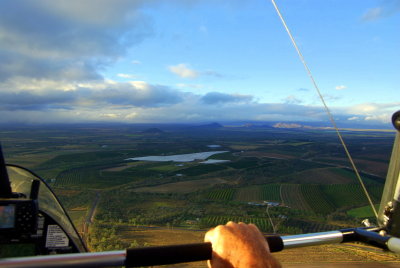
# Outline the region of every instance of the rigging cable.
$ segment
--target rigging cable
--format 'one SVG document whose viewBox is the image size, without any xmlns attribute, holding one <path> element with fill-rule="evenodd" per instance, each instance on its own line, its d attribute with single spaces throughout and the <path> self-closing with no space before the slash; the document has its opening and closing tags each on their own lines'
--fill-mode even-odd
<svg viewBox="0 0 400 268">
<path fill-rule="evenodd" d="M 363 182 L 359 173 L 345 143 L 339 130 L 333 117 L 315 80 L 299 48 L 298 47 L 296 42 L 289 29 L 274 0 L 271 0 L 274 7 L 280 18 L 282 23 L 286 30 L 297 52 L 300 59 L 308 74 L 308 75 L 312 82 L 324 106 L 330 120 L 335 130 L 350 162 L 358 180 L 362 187 L 365 194 L 374 213 L 377 219 L 378 215 L 374 205 L 364 183 Z"/>
</svg>

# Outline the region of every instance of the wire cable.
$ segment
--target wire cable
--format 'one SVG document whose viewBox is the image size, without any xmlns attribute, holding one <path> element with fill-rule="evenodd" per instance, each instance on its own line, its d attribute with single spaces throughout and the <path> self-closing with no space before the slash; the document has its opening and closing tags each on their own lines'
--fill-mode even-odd
<svg viewBox="0 0 400 268">
<path fill-rule="evenodd" d="M 371 207 L 377 219 L 378 218 L 378 214 L 373 203 L 364 183 L 363 182 L 360 175 L 344 141 L 340 132 L 333 117 L 315 80 L 301 52 L 297 45 L 297 44 L 282 15 L 274 0 L 271 0 L 274 7 L 280 18 L 282 23 L 286 30 L 298 54 L 300 59 L 308 74 L 308 75 L 312 82 L 324 106 L 330 120 L 338 136 L 341 143 L 350 162 L 358 180 L 361 185 Z"/>
</svg>

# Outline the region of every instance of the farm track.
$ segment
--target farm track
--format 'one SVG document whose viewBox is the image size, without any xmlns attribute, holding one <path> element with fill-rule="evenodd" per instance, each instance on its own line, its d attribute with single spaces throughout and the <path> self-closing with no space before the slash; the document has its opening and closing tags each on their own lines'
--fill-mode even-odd
<svg viewBox="0 0 400 268">
<path fill-rule="evenodd" d="M 100 200 L 101 194 L 98 190 L 96 193 L 96 196 L 90 209 L 86 217 L 83 227 L 83 234 L 82 232 L 83 239 L 85 242 L 89 234 L 89 229 L 90 225 L 94 222 L 94 219 L 98 205 Z"/>
</svg>

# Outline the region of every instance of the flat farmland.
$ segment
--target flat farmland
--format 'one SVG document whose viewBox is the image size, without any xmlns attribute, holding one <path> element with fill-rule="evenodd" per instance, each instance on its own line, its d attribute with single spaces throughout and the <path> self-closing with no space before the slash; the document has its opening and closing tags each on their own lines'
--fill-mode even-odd
<svg viewBox="0 0 400 268">
<path fill-rule="evenodd" d="M 194 231 L 225 223 L 230 220 L 256 223 L 264 232 L 272 232 L 272 226 L 262 201 L 282 203 L 275 207 L 269 207 L 268 213 L 280 234 L 292 234 L 339 229 L 359 224 L 361 216 L 368 216 L 365 198 L 352 171 L 347 168 L 348 163 L 335 135 L 329 131 L 315 130 L 294 130 L 254 127 L 219 127 L 214 129 L 183 126 L 157 125 L 157 133 L 145 131 L 155 126 L 127 124 L 123 126 L 85 126 L 0 132 L 7 161 L 25 165 L 46 179 L 56 191 L 78 227 L 93 204 L 97 193 L 101 193 L 96 212 L 93 228 L 95 233 L 96 226 L 115 226 L 117 238 L 127 242 L 134 239 L 141 245 L 177 244 L 201 241 L 205 231 Z M 373 133 L 346 132 L 349 148 L 354 154 L 374 202 L 379 201 L 383 186 L 383 177 L 391 151 L 392 136 L 380 136 Z M 326 248 L 311 248 L 287 251 L 276 254 L 284 264 L 313 263 L 327 264 L 333 261 L 353 262 L 393 261 L 388 253 L 388 259 L 362 256 L 367 251 L 358 249 L 330 246 Z M 230 161 L 206 165 L 197 160 L 183 163 L 135 161 L 129 162 L 124 159 L 140 157 L 197 154 L 219 151 L 225 152 L 206 158 Z M 97 242 L 102 242 L 101 233 Z M 137 228 L 138 225 L 151 228 Z"/>
<path fill-rule="evenodd" d="M 150 187 L 143 187 L 137 188 L 132 190 L 132 192 L 136 192 L 145 193 L 145 192 L 152 193 L 189 193 L 194 192 L 200 190 L 207 189 L 215 185 L 220 184 L 224 184 L 229 183 L 225 180 L 221 179 L 217 179 L 211 178 L 213 179 L 202 179 L 189 181 L 185 181 L 173 183 L 168 183 L 156 186 Z"/>
<path fill-rule="evenodd" d="M 280 159 L 294 159 L 297 157 L 289 154 L 275 153 L 259 151 L 247 151 L 241 153 L 242 156 L 251 157 L 267 158 Z"/>
<path fill-rule="evenodd" d="M 368 173 L 374 174 L 385 179 L 387 171 L 388 167 L 388 162 L 376 161 L 357 158 L 355 159 L 354 159 L 356 166 L 362 171 Z M 346 166 L 350 166 L 349 160 L 347 158 L 325 157 L 324 157 L 319 159 L 319 161 L 323 161 L 327 163 L 335 163 L 339 165 Z M 377 155 L 377 159 L 379 159 L 378 157 Z"/>
<path fill-rule="evenodd" d="M 206 230 L 202 230 L 198 231 L 179 228 L 164 228 L 150 227 L 146 228 L 127 225 L 119 225 L 118 229 L 121 239 L 128 241 L 136 240 L 139 245 L 158 246 L 177 244 L 196 243 L 203 242 Z"/>
<path fill-rule="evenodd" d="M 200 243 L 204 241 L 205 230 L 199 231 L 186 230 L 182 229 L 152 228 L 139 228 L 127 226 L 120 226 L 118 229 L 119 238 L 127 242 L 131 242 L 132 240 L 136 240 L 139 245 L 154 246 L 161 246 L 179 244 Z M 155 267 L 178 267 L 182 268 L 185 267 L 202 268 L 207 267 L 206 261 L 196 262 L 179 264 L 158 266 L 152 266 Z"/>
<path fill-rule="evenodd" d="M 303 183 L 326 184 L 343 184 L 352 183 L 355 181 L 355 177 L 349 171 L 345 172 L 337 168 L 316 168 L 318 169 L 313 169 L 302 171 L 297 173 L 294 179 L 296 182 Z"/>
</svg>

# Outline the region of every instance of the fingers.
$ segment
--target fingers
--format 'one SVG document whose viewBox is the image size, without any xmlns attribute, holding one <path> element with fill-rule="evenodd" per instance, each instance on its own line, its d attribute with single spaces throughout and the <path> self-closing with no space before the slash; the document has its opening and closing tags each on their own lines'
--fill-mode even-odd
<svg viewBox="0 0 400 268">
<path fill-rule="evenodd" d="M 208 231 L 205 236 L 204 241 L 212 243 L 213 252 L 212 255 L 212 259 L 208 262 L 208 266 L 214 268 L 241 267 L 239 268 L 256 267 L 279 267 L 270 265 L 278 263 L 269 252 L 268 244 L 259 229 L 253 224 L 246 224 L 242 222 L 236 223 L 231 221 L 224 225 L 220 225 Z"/>
</svg>

